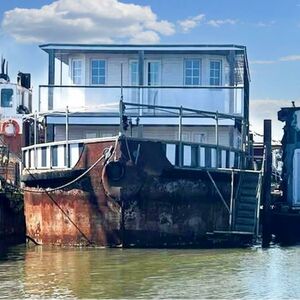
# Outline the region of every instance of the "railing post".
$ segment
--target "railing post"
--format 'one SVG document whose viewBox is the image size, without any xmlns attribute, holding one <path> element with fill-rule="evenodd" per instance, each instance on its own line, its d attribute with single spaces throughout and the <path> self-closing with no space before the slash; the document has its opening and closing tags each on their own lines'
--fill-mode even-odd
<svg viewBox="0 0 300 300">
<path fill-rule="evenodd" d="M 216 111 L 215 120 L 216 121 L 215 126 L 215 137 L 216 141 L 215 139 L 216 147 L 216 166 L 218 169 L 219 165 L 219 146 L 218 148 L 219 144 L 219 127 L 218 129 L 219 124 L 218 111 Z"/>
<path fill-rule="evenodd" d="M 179 113 L 179 131 L 178 136 L 179 134 L 179 166 L 182 167 L 183 165 L 183 152 L 182 135 L 182 118 L 183 110 L 182 106 L 180 106 Z"/>
<path fill-rule="evenodd" d="M 38 93 L 38 110 L 40 113 L 41 109 L 41 86 L 39 86 Z"/>
<path fill-rule="evenodd" d="M 229 229 L 232 230 L 233 230 L 233 212 L 234 202 L 233 204 L 234 200 L 234 172 L 232 169 L 231 176 L 231 187 L 230 204 L 229 221 Z"/>
<path fill-rule="evenodd" d="M 66 139 L 65 143 L 66 147 L 66 156 L 65 154 L 66 160 L 66 166 L 68 169 L 70 165 L 69 150 L 69 110 L 67 105 L 66 107 L 66 122 L 65 126 L 66 134 Z"/>
<path fill-rule="evenodd" d="M 37 146 L 36 148 L 37 140 L 37 111 L 35 111 L 34 116 L 34 167 L 36 170 L 37 166 Z"/>
<path fill-rule="evenodd" d="M 124 131 L 123 133 L 123 120 L 124 106 L 122 97 L 121 95 L 121 99 L 119 103 L 119 124 L 120 122 L 119 131 L 119 136 L 123 135 Z"/>
<path fill-rule="evenodd" d="M 49 146 L 49 167 L 51 170 L 53 166 L 52 165 L 52 148 L 53 147 Z"/>
</svg>

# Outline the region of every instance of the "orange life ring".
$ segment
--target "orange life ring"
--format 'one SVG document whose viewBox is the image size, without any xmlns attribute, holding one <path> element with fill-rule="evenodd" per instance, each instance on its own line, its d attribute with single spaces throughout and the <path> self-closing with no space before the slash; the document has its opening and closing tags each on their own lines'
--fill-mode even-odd
<svg viewBox="0 0 300 300">
<path fill-rule="evenodd" d="M 17 121 L 12 119 L 5 121 L 2 124 L 1 131 L 4 135 L 9 136 L 14 136 L 18 135 L 20 131 L 20 127 Z"/>
</svg>

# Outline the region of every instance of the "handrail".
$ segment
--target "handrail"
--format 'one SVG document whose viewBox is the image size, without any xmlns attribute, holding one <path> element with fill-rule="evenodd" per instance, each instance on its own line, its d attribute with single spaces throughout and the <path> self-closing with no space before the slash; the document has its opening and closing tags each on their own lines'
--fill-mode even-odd
<svg viewBox="0 0 300 300">
<path fill-rule="evenodd" d="M 182 141 L 183 145 L 186 145 L 193 146 L 193 145 L 202 147 L 213 148 L 229 151 L 237 153 L 242 153 L 243 151 L 242 150 L 231 147 L 220 145 L 211 144 L 205 143 L 190 142 L 186 142 Z M 119 136 L 110 136 L 112 137 L 108 137 L 96 138 L 86 139 L 68 140 L 68 144 L 78 144 L 93 143 L 109 141 L 116 139 Z M 57 141 L 45 143 L 41 143 L 39 144 L 22 147 L 22 151 L 30 150 L 35 148 L 50 147 L 60 145 L 65 145 L 66 141 L 64 140 L 62 141 Z M 161 142 L 165 144 L 179 144 L 179 140 L 166 140 L 154 138 L 155 139 L 149 138 L 141 138 L 137 139 L 140 141 L 142 140 L 147 141 L 145 140 L 157 141 Z M 136 138 L 127 137 L 128 140 L 135 140 Z M 239 171 L 239 169 L 234 169 L 234 171 Z M 249 170 L 251 172 L 257 172 L 259 171 L 255 171 Z"/>
<path fill-rule="evenodd" d="M 216 114 L 220 120 L 220 118 L 229 119 L 240 119 L 240 120 L 244 119 L 244 117 L 232 114 L 228 114 L 210 111 L 208 111 L 193 109 L 183 107 L 171 106 L 162 106 L 158 105 L 142 104 L 126 102 L 123 102 L 124 105 L 132 106 L 137 107 L 144 107 L 150 109 L 167 109 L 176 110 L 184 112 L 184 111 L 204 115 L 203 117 L 216 119 Z M 190 116 L 185 116 L 182 113 L 182 117 L 192 117 L 189 115 Z M 177 114 L 180 115 L 180 114 L 181 113 Z M 201 116 L 196 116 L 199 117 Z"/>
<path fill-rule="evenodd" d="M 263 181 L 265 164 L 266 156 L 266 148 L 264 145 L 264 149 L 263 153 L 261 170 L 259 172 L 259 178 L 258 183 L 257 192 L 256 196 L 258 201 L 256 217 L 256 225 L 257 223 L 256 232 L 256 236 L 260 235 L 259 234 L 259 226 L 260 208 L 261 199 L 262 185 Z"/>
<path fill-rule="evenodd" d="M 126 89 L 129 88 L 133 88 L 140 89 L 138 88 L 155 89 L 179 89 L 177 88 L 184 89 L 239 89 L 243 90 L 245 86 L 221 86 L 203 85 L 199 86 L 171 85 L 167 86 L 157 85 L 153 86 L 145 85 L 123 85 L 122 88 Z M 94 88 L 98 89 L 117 88 L 121 88 L 121 86 L 122 85 L 39 85 L 40 88 Z"/>
<path fill-rule="evenodd" d="M 69 146 L 71 144 L 93 143 L 100 142 L 111 141 L 117 138 L 119 136 L 112 136 L 110 137 L 94 138 L 90 139 L 86 139 L 70 140 L 68 142 Z M 35 148 L 35 147 L 37 148 L 50 147 L 60 145 L 65 145 L 66 143 L 65 139 L 64 141 L 59 141 L 44 143 L 22 147 L 22 151 L 31 150 Z"/>
</svg>

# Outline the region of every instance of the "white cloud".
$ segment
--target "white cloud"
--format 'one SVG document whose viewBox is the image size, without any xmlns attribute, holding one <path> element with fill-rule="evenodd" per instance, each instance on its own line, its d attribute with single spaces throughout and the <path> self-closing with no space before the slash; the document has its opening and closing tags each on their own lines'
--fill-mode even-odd
<svg viewBox="0 0 300 300">
<path fill-rule="evenodd" d="M 5 12 L 2 24 L 3 31 L 10 35 L 20 42 L 36 42 L 40 43 L 45 42 L 65 42 L 96 43 L 129 42 L 152 43 L 159 42 L 161 35 L 171 35 L 175 33 L 174 24 L 164 20 L 158 20 L 157 16 L 149 6 L 144 6 L 119 2 L 118 0 L 57 0 L 49 5 L 45 5 L 38 9 L 24 9 L 18 8 Z"/>
<path fill-rule="evenodd" d="M 194 17 L 190 17 L 184 20 L 178 21 L 178 23 L 182 31 L 185 33 L 189 32 L 189 31 L 197 26 L 205 19 L 205 15 L 204 14 L 200 14 Z"/>
<path fill-rule="evenodd" d="M 215 27 L 219 27 L 223 25 L 230 24 L 228 25 L 233 25 L 237 24 L 238 21 L 233 19 L 227 19 L 221 20 L 223 19 L 215 20 L 212 19 L 207 22 L 208 25 Z"/>
<path fill-rule="evenodd" d="M 288 55 L 290 56 L 285 56 L 280 58 L 279 61 L 287 61 L 285 62 L 290 61 L 300 61 L 300 55 Z"/>
<path fill-rule="evenodd" d="M 260 64 L 258 65 L 273 64 L 277 62 L 274 60 L 255 60 L 248 62 L 251 64 Z"/>
<path fill-rule="evenodd" d="M 274 25 L 275 23 L 276 25 L 276 21 L 272 20 L 273 21 L 263 22 L 261 21 L 256 23 L 255 25 L 258 27 L 270 27 Z"/>
<path fill-rule="evenodd" d="M 272 119 L 272 136 L 274 140 L 281 140 L 283 133 L 282 129 L 285 124 L 277 119 L 277 112 L 283 107 L 287 107 L 291 106 L 291 100 L 279 99 L 257 99 L 250 101 L 250 125 L 251 123 L 250 129 L 255 132 L 262 134 L 263 132 L 263 121 L 266 119 Z M 300 100 L 296 100 L 295 102 L 297 106 L 300 104 Z"/>
</svg>

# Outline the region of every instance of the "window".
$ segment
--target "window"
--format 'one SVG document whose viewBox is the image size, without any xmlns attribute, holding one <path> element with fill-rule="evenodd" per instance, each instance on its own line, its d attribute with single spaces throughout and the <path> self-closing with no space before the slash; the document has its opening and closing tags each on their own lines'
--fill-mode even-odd
<svg viewBox="0 0 300 300">
<path fill-rule="evenodd" d="M 131 75 L 130 79 L 131 85 L 138 85 L 138 62 L 136 61 L 131 61 L 130 64 L 130 70 L 131 68 L 130 77 Z"/>
<path fill-rule="evenodd" d="M 75 60 L 72 60 L 72 80 L 73 84 L 79 84 L 80 86 L 82 79 L 82 60 L 77 59 L 73 59 Z"/>
<path fill-rule="evenodd" d="M 3 88 L 1 91 L 1 107 L 12 107 L 13 105 L 13 89 L 9 89 Z"/>
<path fill-rule="evenodd" d="M 104 60 L 100 60 L 96 59 L 91 61 L 91 66 L 92 80 L 92 84 L 105 84 L 105 62 Z"/>
<path fill-rule="evenodd" d="M 132 86 L 136 86 L 139 84 L 139 80 L 138 61 L 131 61 L 130 64 L 130 83 Z M 138 103 L 139 101 L 139 89 L 137 88 L 132 88 L 130 89 L 131 93 L 131 101 L 134 103 Z"/>
<path fill-rule="evenodd" d="M 186 61 L 185 59 L 184 72 L 184 81 L 185 85 L 200 85 L 201 80 L 200 76 L 201 66 L 201 61 L 196 59 L 187 59 Z"/>
<path fill-rule="evenodd" d="M 221 85 L 221 61 L 219 60 L 213 60 L 215 61 L 210 61 L 210 85 L 214 85 L 218 86 Z"/>
<path fill-rule="evenodd" d="M 156 61 L 152 61 L 147 63 L 147 83 L 149 86 L 153 86 L 161 84 L 160 83 L 160 63 Z"/>
</svg>

